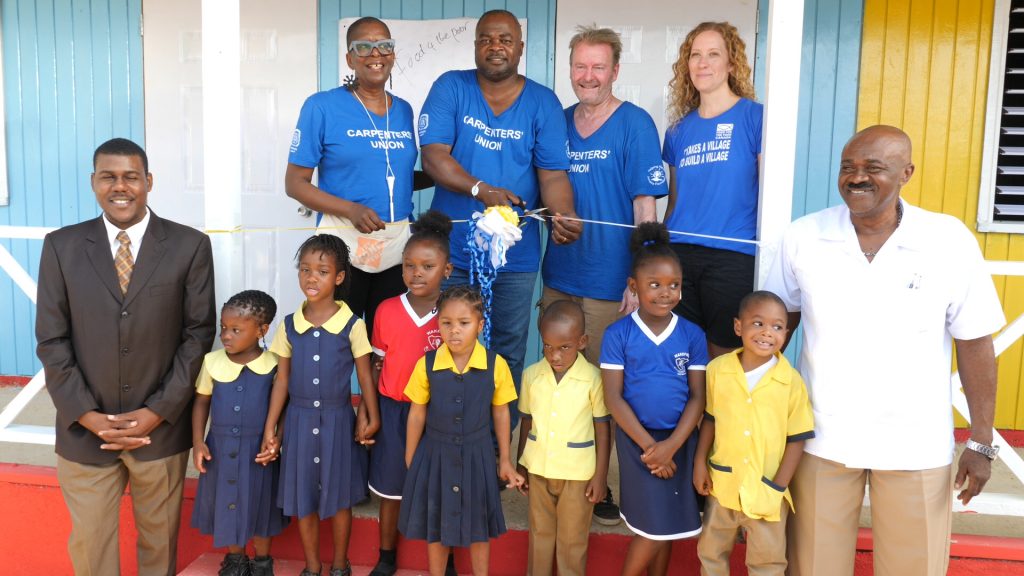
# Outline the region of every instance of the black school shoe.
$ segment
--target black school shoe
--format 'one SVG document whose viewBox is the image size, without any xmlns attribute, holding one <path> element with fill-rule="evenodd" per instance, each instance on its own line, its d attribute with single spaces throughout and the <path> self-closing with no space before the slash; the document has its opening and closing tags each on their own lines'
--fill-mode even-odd
<svg viewBox="0 0 1024 576">
<path fill-rule="evenodd" d="M 250 572 L 251 576 L 274 576 L 273 565 L 273 559 L 270 555 L 263 557 L 254 557 L 250 562 Z"/>
<path fill-rule="evenodd" d="M 397 563 L 396 550 L 386 551 L 382 549 L 380 553 L 379 561 L 369 574 L 369 576 L 393 576 L 397 571 Z"/>
<path fill-rule="evenodd" d="M 223 559 L 217 576 L 251 576 L 249 559 L 244 553 L 238 554 L 232 554 L 228 553 Z"/>
<path fill-rule="evenodd" d="M 618 525 L 621 521 L 619 508 L 614 501 L 611 489 L 609 487 L 605 499 L 594 505 L 593 517 L 594 521 L 601 525 L 610 526 Z"/>
</svg>

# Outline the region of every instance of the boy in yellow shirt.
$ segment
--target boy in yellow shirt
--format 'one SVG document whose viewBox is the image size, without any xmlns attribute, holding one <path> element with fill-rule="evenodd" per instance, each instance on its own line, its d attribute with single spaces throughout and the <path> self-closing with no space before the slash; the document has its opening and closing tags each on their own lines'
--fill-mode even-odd
<svg viewBox="0 0 1024 576">
<path fill-rule="evenodd" d="M 707 365 L 707 404 L 696 450 L 693 481 L 698 493 L 708 496 L 698 548 L 703 575 L 713 576 L 729 574 L 729 559 L 739 528 L 746 532 L 747 552 L 746 562 L 750 575 L 783 575 L 787 566 L 785 520 L 792 505 L 792 499 L 787 488 L 803 452 L 804 441 L 814 437 L 813 417 L 805 385 L 800 375 L 780 352 L 787 336 L 787 309 L 779 297 L 768 291 L 757 291 L 747 295 L 740 303 L 733 330 L 742 338 L 743 348 L 717 358 Z"/>
<path fill-rule="evenodd" d="M 519 403 L 521 416 L 519 449 L 519 472 L 529 479 L 520 491 L 529 495 L 529 545 L 528 574 L 535 576 L 550 576 L 555 559 L 559 576 L 577 576 L 585 573 L 590 524 L 594 505 L 605 497 L 610 446 L 610 415 L 604 403 L 600 370 L 588 362 L 580 351 L 586 347 L 585 320 L 582 308 L 575 302 L 564 300 L 554 302 L 546 308 L 539 322 L 544 358 L 524 371 Z"/>
</svg>

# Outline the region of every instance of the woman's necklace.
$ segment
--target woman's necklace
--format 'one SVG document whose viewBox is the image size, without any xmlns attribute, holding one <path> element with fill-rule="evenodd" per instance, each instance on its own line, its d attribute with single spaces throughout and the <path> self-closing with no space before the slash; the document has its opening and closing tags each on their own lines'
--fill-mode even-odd
<svg viewBox="0 0 1024 576">
<path fill-rule="evenodd" d="M 903 207 L 901 202 L 897 200 L 897 220 L 895 228 L 899 227 L 901 223 L 903 215 Z M 881 246 L 872 251 L 864 251 L 862 252 L 865 257 L 869 259 L 873 259 L 881 248 Z"/>
<path fill-rule="evenodd" d="M 388 142 L 390 139 L 390 109 L 387 103 L 387 94 L 385 91 L 386 131 L 383 135 L 377 128 L 371 114 L 359 96 L 355 89 L 352 93 L 363 108 L 385 153 L 386 165 L 386 179 L 389 191 L 389 202 L 390 216 L 389 221 L 394 223 L 394 204 L 393 200 L 395 176 L 390 163 Z"/>
</svg>

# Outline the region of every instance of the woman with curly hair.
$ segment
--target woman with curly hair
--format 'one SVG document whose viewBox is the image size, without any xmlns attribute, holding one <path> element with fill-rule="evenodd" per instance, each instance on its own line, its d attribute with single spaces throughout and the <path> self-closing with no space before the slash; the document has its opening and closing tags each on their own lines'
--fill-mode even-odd
<svg viewBox="0 0 1024 576">
<path fill-rule="evenodd" d="M 728 239 L 754 240 L 757 232 L 758 172 L 761 148 L 763 106 L 755 101 L 745 46 L 736 28 L 727 22 L 704 22 L 686 36 L 673 67 L 674 76 L 669 85 L 671 93 L 670 112 L 672 120 L 663 144 L 663 159 L 669 166 L 669 198 L 664 222 L 670 231 L 701 234 L 706 236 L 672 234 L 672 246 L 679 257 L 684 272 L 682 298 L 676 312 L 704 329 L 712 358 L 742 345 L 732 328 L 739 300 L 753 289 L 755 245 Z"/>
</svg>

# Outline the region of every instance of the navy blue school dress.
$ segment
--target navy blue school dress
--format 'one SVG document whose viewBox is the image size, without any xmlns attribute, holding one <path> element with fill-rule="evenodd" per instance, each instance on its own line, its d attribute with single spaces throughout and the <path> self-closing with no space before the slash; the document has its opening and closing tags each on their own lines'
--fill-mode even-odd
<svg viewBox="0 0 1024 576">
<path fill-rule="evenodd" d="M 273 353 L 266 352 L 244 366 L 231 361 L 222 349 L 206 354 L 197 385 L 197 392 L 211 396 L 210 429 L 206 440 L 212 459 L 205 464 L 207 472 L 200 475 L 191 524 L 206 535 L 213 535 L 215 547 L 243 546 L 255 536 L 271 537 L 280 533 L 289 522 L 275 502 L 278 478 L 278 463 L 274 461 L 265 466 L 254 462 L 261 446 L 273 380 L 276 374 L 277 360 Z"/>
<path fill-rule="evenodd" d="M 368 497 L 367 480 L 368 455 L 366 449 L 355 441 L 355 415 L 351 403 L 351 377 L 355 358 L 371 353 L 363 320 L 354 317 L 345 302 L 338 302 L 340 310 L 321 326 L 315 327 L 304 318 L 302 309 L 284 319 L 270 349 L 280 356 L 291 358 L 288 389 L 289 397 L 284 419 L 280 487 L 277 501 L 286 515 L 300 518 L 316 513 L 321 519 L 331 517 L 339 510 L 348 509 Z"/>
<path fill-rule="evenodd" d="M 427 405 L 426 427 L 405 479 L 398 528 L 406 538 L 438 542 L 445 546 L 465 547 L 475 542 L 485 542 L 504 533 L 506 529 L 501 506 L 499 485 L 496 478 L 497 466 L 491 435 L 492 405 L 506 404 L 516 398 L 512 377 L 505 360 L 477 343 L 464 372 L 456 373 L 453 359 L 446 345 L 426 354 L 417 364 L 405 393 L 414 403 Z"/>
</svg>

